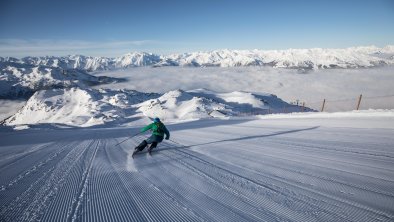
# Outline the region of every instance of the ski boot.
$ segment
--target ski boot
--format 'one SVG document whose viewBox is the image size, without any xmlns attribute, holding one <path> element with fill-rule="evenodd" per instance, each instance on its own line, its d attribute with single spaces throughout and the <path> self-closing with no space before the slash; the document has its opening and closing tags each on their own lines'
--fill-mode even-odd
<svg viewBox="0 0 394 222">
<path fill-rule="evenodd" d="M 132 158 L 134 158 L 134 155 L 140 151 L 141 151 L 147 146 L 147 142 L 144 140 L 136 147 L 135 148 L 135 149 L 132 155 Z"/>
<path fill-rule="evenodd" d="M 155 148 L 157 146 L 157 142 L 153 142 L 149 147 L 148 150 L 148 154 L 151 155 L 151 153 L 154 147 Z"/>
<path fill-rule="evenodd" d="M 132 158 L 134 159 L 134 155 L 140 151 L 137 149 L 135 149 L 132 154 Z"/>
</svg>

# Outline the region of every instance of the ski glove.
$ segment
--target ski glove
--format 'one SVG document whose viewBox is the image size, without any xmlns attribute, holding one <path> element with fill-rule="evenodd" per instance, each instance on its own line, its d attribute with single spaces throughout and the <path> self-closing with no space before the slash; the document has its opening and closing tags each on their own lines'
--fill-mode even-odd
<svg viewBox="0 0 394 222">
<path fill-rule="evenodd" d="M 168 136 L 164 139 L 169 140 L 169 136 Z"/>
</svg>

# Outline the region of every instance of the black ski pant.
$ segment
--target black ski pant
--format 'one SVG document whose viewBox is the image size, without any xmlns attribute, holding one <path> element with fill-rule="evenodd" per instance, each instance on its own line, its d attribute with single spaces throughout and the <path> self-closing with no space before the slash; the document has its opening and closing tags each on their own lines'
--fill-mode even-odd
<svg viewBox="0 0 394 222">
<path fill-rule="evenodd" d="M 142 151 L 148 144 L 146 140 L 143 140 L 135 149 L 135 150 Z M 153 148 L 157 147 L 158 143 L 159 142 L 152 142 L 149 149 L 153 149 Z"/>
</svg>

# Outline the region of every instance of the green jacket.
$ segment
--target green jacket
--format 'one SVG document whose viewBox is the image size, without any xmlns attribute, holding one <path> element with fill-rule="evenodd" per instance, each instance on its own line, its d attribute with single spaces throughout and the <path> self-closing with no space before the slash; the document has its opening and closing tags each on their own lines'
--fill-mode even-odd
<svg viewBox="0 0 394 222">
<path fill-rule="evenodd" d="M 155 135 L 159 136 L 164 137 L 164 134 L 166 134 L 166 139 L 169 139 L 170 135 L 169 131 L 168 130 L 163 123 L 159 122 L 155 123 L 152 123 L 141 129 L 140 132 L 144 132 L 148 130 L 151 130 L 153 135 Z"/>
</svg>

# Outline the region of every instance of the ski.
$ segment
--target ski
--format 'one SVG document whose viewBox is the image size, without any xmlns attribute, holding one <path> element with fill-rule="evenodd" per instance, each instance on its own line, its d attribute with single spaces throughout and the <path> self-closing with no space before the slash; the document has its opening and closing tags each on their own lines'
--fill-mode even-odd
<svg viewBox="0 0 394 222">
<path fill-rule="evenodd" d="M 142 154 L 146 153 L 150 156 L 154 155 L 152 153 L 152 151 L 150 152 L 143 152 L 140 154 Z M 135 157 L 139 152 L 134 153 L 132 155 L 133 160 Z"/>
<path fill-rule="evenodd" d="M 135 155 L 141 151 L 137 150 L 134 150 L 133 154 L 132 155 L 133 160 L 135 156 Z M 152 153 L 153 149 L 149 149 L 149 147 L 147 152 L 149 156 L 152 156 Z"/>
</svg>

